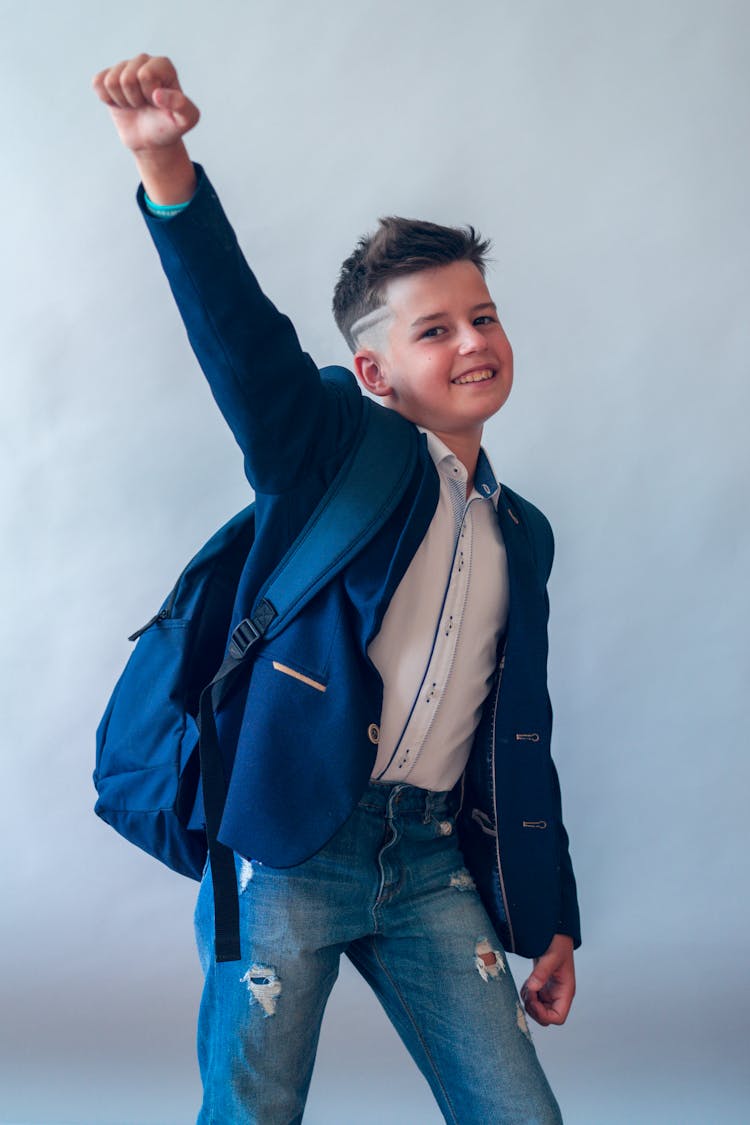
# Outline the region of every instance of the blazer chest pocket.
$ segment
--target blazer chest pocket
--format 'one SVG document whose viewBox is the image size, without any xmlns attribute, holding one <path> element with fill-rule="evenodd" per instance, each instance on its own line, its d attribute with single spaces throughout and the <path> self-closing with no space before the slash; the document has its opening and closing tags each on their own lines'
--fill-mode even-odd
<svg viewBox="0 0 750 1125">
<path fill-rule="evenodd" d="M 309 675 L 308 674 L 281 661 L 273 660 L 271 662 L 274 672 L 289 677 L 310 688 L 321 693 L 325 693 L 328 686 L 319 679 Z"/>
</svg>

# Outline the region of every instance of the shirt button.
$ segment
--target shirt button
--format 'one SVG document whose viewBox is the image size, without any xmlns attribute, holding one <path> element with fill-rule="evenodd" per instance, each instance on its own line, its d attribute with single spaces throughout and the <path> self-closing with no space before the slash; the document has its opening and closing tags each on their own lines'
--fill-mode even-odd
<svg viewBox="0 0 750 1125">
<path fill-rule="evenodd" d="M 378 725 L 372 722 L 368 727 L 368 737 L 370 741 L 374 744 L 378 744 L 380 735 L 380 731 Z"/>
</svg>

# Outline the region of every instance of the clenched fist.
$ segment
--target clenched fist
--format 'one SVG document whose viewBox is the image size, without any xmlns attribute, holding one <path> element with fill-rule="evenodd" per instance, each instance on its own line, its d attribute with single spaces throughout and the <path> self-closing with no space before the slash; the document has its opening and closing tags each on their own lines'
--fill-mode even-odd
<svg viewBox="0 0 750 1125">
<path fill-rule="evenodd" d="M 175 68 L 169 59 L 141 54 L 130 60 L 121 62 L 98 73 L 93 80 L 93 86 L 100 99 L 110 107 L 113 119 L 123 143 L 134 152 L 170 146 L 180 141 L 183 135 L 196 125 L 200 115 L 198 109 L 182 92 Z"/>
</svg>

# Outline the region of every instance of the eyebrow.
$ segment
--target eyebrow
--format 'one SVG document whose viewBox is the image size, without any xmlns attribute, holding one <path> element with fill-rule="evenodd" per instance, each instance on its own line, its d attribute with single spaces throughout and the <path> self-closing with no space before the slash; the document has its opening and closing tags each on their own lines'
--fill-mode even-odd
<svg viewBox="0 0 750 1125">
<path fill-rule="evenodd" d="M 449 316 L 448 312 L 442 311 L 423 316 L 418 318 L 409 327 L 414 328 L 426 323 L 445 318 Z M 497 312 L 497 308 L 495 302 L 486 302 L 474 306 L 469 310 L 472 314 L 484 309 L 491 309 Z"/>
</svg>

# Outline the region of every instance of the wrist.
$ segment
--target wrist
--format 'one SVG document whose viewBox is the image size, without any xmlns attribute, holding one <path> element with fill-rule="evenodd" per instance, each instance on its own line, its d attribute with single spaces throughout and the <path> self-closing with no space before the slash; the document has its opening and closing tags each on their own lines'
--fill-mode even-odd
<svg viewBox="0 0 750 1125">
<path fill-rule="evenodd" d="M 574 947 L 574 941 L 572 936 L 562 933 L 556 933 L 553 937 L 552 942 L 559 946 L 568 945 L 572 951 Z"/>
<path fill-rule="evenodd" d="M 195 172 L 184 142 L 180 140 L 174 144 L 154 148 L 134 149 L 133 153 L 141 180 L 147 195 L 155 204 L 165 206 L 187 202 L 194 194 L 197 184 Z"/>
</svg>

